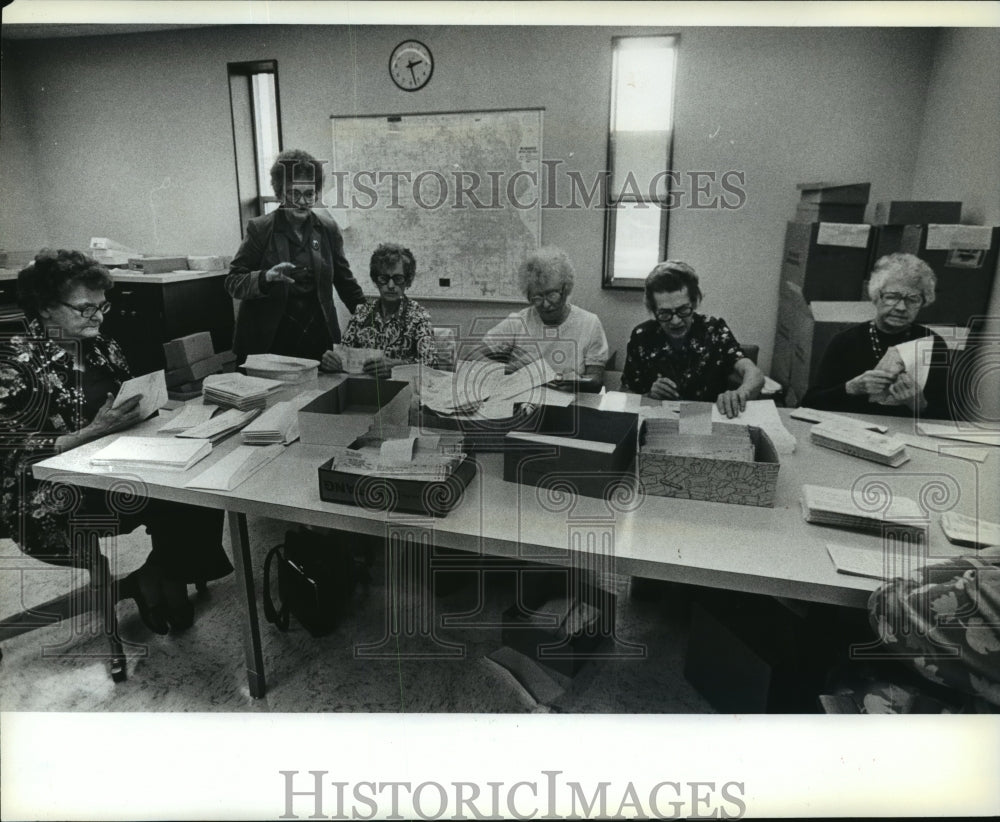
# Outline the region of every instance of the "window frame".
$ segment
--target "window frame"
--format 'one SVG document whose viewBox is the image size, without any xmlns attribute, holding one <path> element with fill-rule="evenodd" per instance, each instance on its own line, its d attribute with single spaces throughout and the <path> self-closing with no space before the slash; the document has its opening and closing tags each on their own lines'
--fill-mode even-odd
<svg viewBox="0 0 1000 822">
<path fill-rule="evenodd" d="M 658 259 L 653 264 L 667 258 L 667 251 L 669 232 L 674 163 L 674 147 L 678 56 L 681 37 L 676 33 L 659 33 L 653 34 L 615 36 L 611 38 L 612 62 L 608 123 L 608 136 L 606 162 L 607 176 L 604 229 L 604 256 L 602 268 L 602 290 L 636 290 L 644 288 L 645 274 L 640 277 L 628 277 L 616 276 L 614 270 L 618 228 L 619 203 L 648 203 L 653 207 L 658 207 L 660 212 L 658 231 Z M 672 75 L 669 130 L 665 151 L 664 184 L 665 188 L 663 196 L 654 198 L 644 197 L 637 198 L 632 195 L 614 194 L 616 174 L 616 131 L 614 127 L 617 106 L 616 91 L 618 76 L 618 44 L 622 41 L 638 41 L 644 39 L 662 39 L 669 42 L 673 64 Z"/>
</svg>

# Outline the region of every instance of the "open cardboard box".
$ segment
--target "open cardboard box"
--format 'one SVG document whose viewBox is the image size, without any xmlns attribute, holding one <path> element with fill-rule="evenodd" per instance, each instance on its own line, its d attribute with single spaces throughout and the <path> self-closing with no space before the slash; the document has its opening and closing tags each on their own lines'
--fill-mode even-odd
<svg viewBox="0 0 1000 822">
<path fill-rule="evenodd" d="M 531 429 L 507 433 L 504 444 L 504 480 L 530 485 L 542 485 L 554 482 L 571 484 L 577 493 L 602 498 L 612 487 L 626 478 L 634 458 L 638 416 L 634 413 L 605 411 L 573 404 L 566 407 L 542 406 Z"/>
<path fill-rule="evenodd" d="M 637 466 L 639 480 L 644 494 L 773 508 L 780 464 L 774 445 L 762 429 L 747 425 L 754 448 L 754 462 L 683 455 L 673 455 L 644 451 L 647 432 L 652 425 L 662 432 L 677 431 L 678 423 L 672 420 L 644 420 L 639 430 Z M 715 423 L 712 430 L 733 429 L 731 424 Z"/>
<path fill-rule="evenodd" d="M 347 446 L 374 426 L 407 425 L 412 390 L 408 382 L 354 377 L 345 377 L 341 382 L 303 407 L 298 414 L 301 441 L 305 444 Z"/>
</svg>

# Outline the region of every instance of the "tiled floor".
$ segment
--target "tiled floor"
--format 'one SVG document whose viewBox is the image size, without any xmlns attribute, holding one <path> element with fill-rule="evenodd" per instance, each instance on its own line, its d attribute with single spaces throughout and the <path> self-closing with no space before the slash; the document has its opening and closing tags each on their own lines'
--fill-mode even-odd
<svg viewBox="0 0 1000 822">
<path fill-rule="evenodd" d="M 380 658 L 371 658 L 370 648 L 387 638 L 385 557 L 376 557 L 371 588 L 333 634 L 315 639 L 293 621 L 291 631 L 283 634 L 261 619 L 268 692 L 263 699 L 250 698 L 243 666 L 240 613 L 234 577 L 211 583 L 208 594 L 192 595 L 196 611 L 195 627 L 182 634 L 159 637 L 143 626 L 131 600 L 118 604 L 122 635 L 130 641 L 127 683 L 113 684 L 106 671 L 103 636 L 95 636 L 93 619 L 50 626 L 3 642 L 0 666 L 0 710 L 11 711 L 496 712 L 706 713 L 712 709 L 682 676 L 689 621 L 686 611 L 668 598 L 644 602 L 627 596 L 628 580 L 617 579 L 617 642 L 606 643 L 604 650 L 618 653 L 618 657 L 590 661 L 571 679 L 524 657 L 503 651 L 498 616 L 513 600 L 512 573 L 487 574 L 480 608 L 476 608 L 479 591 L 473 582 L 443 596 L 426 598 L 438 642 L 411 636 L 390 637 L 380 648 Z M 37 603 L 68 589 L 71 573 L 23 558 L 10 541 L 0 541 L 0 615 L 16 612 L 24 603 Z M 282 523 L 250 518 L 250 528 L 258 587 L 265 550 L 282 540 Z M 141 564 L 149 542 L 143 533 L 120 538 L 110 552 L 120 574 Z M 460 626 L 442 624 L 445 616 L 467 613 Z M 642 656 L 624 656 L 640 647 Z"/>
</svg>

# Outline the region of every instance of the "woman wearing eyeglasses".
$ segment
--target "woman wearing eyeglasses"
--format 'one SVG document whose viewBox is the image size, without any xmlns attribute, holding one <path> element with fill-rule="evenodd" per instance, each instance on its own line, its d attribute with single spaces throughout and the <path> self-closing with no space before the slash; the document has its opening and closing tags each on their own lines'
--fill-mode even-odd
<svg viewBox="0 0 1000 822">
<path fill-rule="evenodd" d="M 342 234 L 336 222 L 324 212 L 312 210 L 321 200 L 324 179 L 323 164 L 302 150 L 290 150 L 280 153 L 270 171 L 271 185 L 281 205 L 275 212 L 248 221 L 245 237 L 231 264 L 225 283 L 228 294 L 241 301 L 236 320 L 233 348 L 241 362 L 252 353 L 272 353 L 318 360 L 341 337 L 333 295 L 334 288 L 351 313 L 365 298 L 344 255 Z"/>
<path fill-rule="evenodd" d="M 429 365 L 434 363 L 433 332 L 428 312 L 415 301 L 406 296 L 407 289 L 412 285 L 416 271 L 415 257 L 409 249 L 395 243 L 385 243 L 378 246 L 370 260 L 370 275 L 379 292 L 378 298 L 360 305 L 350 321 L 344 335 L 343 344 L 355 348 L 381 349 L 383 356 L 370 359 L 364 363 L 365 372 L 372 376 L 388 377 L 393 366 L 409 363 L 421 362 Z M 344 366 L 334 350 L 328 350 L 322 356 L 321 367 L 328 371 L 342 371 Z"/>
<path fill-rule="evenodd" d="M 747 401 L 758 398 L 764 383 L 763 373 L 745 354 L 724 320 L 696 313 L 702 297 L 697 275 L 692 267 L 680 261 L 666 261 L 656 265 L 645 280 L 645 305 L 654 318 L 637 326 L 631 334 L 621 380 L 622 390 L 645 395 L 657 399 L 715 402 L 721 412 L 731 419 L 745 410 Z M 735 373 L 741 382 L 736 389 L 729 389 L 729 379 Z"/>
<path fill-rule="evenodd" d="M 530 255 L 518 266 L 518 279 L 529 306 L 508 316 L 485 334 L 482 345 L 472 356 L 501 360 L 517 368 L 537 359 L 544 359 L 559 377 L 552 385 L 557 388 L 594 392 L 601 390 L 603 374 L 609 354 L 607 340 L 601 321 L 596 315 L 569 302 L 575 279 L 573 267 L 566 253 L 556 247 L 543 247 Z"/>
<path fill-rule="evenodd" d="M 911 254 L 896 253 L 881 257 L 875 264 L 868 285 L 869 295 L 875 307 L 875 319 L 848 329 L 834 336 L 825 351 L 817 373 L 801 404 L 809 408 L 847 412 L 911 416 L 917 410 L 925 417 L 949 419 L 947 396 L 947 345 L 941 337 L 915 322 L 922 307 L 934 302 L 936 281 L 933 270 L 923 261 Z M 925 337 L 932 337 L 926 383 L 921 391 L 912 374 L 898 368 L 886 370 L 884 358 L 890 347 Z"/>
<path fill-rule="evenodd" d="M 141 618 L 152 631 L 162 634 L 190 626 L 194 611 L 187 597 L 187 583 L 224 577 L 233 569 L 222 547 L 223 512 L 151 500 L 117 500 L 103 492 L 59 486 L 33 480 L 30 466 L 41 459 L 130 427 L 140 421 L 137 396 L 114 408 L 111 403 L 122 382 L 131 376 L 119 345 L 99 332 L 110 305 L 105 296 L 114 283 L 107 269 L 79 251 L 43 251 L 18 276 L 18 299 L 27 319 L 27 333 L 0 342 L 0 412 L 6 447 L 0 451 L 0 519 L 6 532 L 27 553 L 47 563 L 90 570 L 93 586 L 106 591 L 110 581 L 108 565 L 95 540 L 73 537 L 70 529 L 96 517 L 113 518 L 112 529 L 124 534 L 144 524 L 152 535 L 153 548 L 144 565 L 124 579 L 125 595 L 136 600 Z M 124 677 L 124 656 L 111 669 L 116 679 Z"/>
</svg>

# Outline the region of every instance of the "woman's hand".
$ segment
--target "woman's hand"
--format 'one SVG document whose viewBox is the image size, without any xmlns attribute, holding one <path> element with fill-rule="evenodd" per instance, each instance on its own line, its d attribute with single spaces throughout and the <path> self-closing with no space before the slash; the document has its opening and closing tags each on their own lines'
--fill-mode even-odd
<svg viewBox="0 0 1000 822">
<path fill-rule="evenodd" d="M 895 375 L 881 370 L 868 370 L 846 383 L 845 388 L 847 394 L 853 396 L 875 396 L 884 393 L 893 382 Z"/>
<path fill-rule="evenodd" d="M 671 379 L 664 377 L 660 377 L 655 380 L 646 396 L 658 400 L 674 400 L 679 399 L 679 394 L 676 384 Z"/>
<path fill-rule="evenodd" d="M 266 272 L 265 277 L 267 283 L 279 282 L 294 283 L 295 281 L 289 274 L 298 267 L 290 262 L 280 262 Z"/>
<path fill-rule="evenodd" d="M 114 400 L 114 394 L 108 393 L 106 402 L 98 411 L 91 423 L 73 434 L 65 435 L 56 440 L 60 451 L 69 449 L 114 432 L 132 427 L 141 421 L 139 405 L 143 395 L 134 395 L 117 407 L 112 407 Z"/>
<path fill-rule="evenodd" d="M 327 372 L 340 372 L 344 370 L 341 359 L 338 354 L 331 350 L 327 350 L 322 356 L 320 366 L 320 370 Z"/>
<path fill-rule="evenodd" d="M 388 358 L 384 357 L 377 357 L 366 360 L 363 367 L 366 374 L 373 377 L 381 379 L 389 379 L 391 375 L 391 371 L 394 366 L 400 364 L 401 361 Z"/>
<path fill-rule="evenodd" d="M 890 386 L 888 390 L 889 396 L 896 402 L 913 408 L 919 404 L 921 399 L 921 393 L 911 375 L 907 372 L 902 372 Z"/>
<path fill-rule="evenodd" d="M 746 409 L 746 405 L 749 398 L 749 391 L 740 386 L 740 388 L 729 390 L 720 394 L 717 398 L 717 407 L 720 412 L 724 414 L 730 419 L 737 417 Z"/>
</svg>

